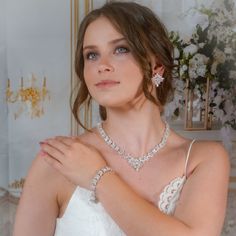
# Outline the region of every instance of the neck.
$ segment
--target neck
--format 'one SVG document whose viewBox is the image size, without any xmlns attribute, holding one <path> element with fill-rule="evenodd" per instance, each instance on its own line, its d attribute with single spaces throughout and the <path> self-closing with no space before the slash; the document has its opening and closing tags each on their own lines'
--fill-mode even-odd
<svg viewBox="0 0 236 236">
<path fill-rule="evenodd" d="M 141 106 L 137 106 L 127 109 L 107 108 L 107 119 L 103 123 L 103 127 L 106 133 L 121 147 L 125 148 L 126 151 L 136 156 L 144 155 L 148 151 L 161 141 L 165 129 L 165 125 L 160 116 L 160 112 L 158 107 L 154 104 L 147 99 Z"/>
</svg>

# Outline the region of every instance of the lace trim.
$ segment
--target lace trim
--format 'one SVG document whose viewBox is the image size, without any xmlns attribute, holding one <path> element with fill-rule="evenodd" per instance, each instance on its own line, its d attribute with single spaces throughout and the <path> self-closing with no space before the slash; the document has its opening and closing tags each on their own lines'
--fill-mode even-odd
<svg viewBox="0 0 236 236">
<path fill-rule="evenodd" d="M 159 209 L 164 213 L 169 215 L 174 213 L 175 207 L 176 209 L 176 204 L 179 199 L 181 191 L 186 180 L 186 176 L 182 176 L 184 177 L 178 177 L 173 180 L 165 187 L 163 191 L 160 195 L 158 205 Z"/>
</svg>

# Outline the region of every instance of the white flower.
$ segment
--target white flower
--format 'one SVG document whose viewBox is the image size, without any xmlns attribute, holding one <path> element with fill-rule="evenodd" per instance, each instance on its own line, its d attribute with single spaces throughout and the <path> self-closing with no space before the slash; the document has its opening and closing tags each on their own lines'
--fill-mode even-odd
<svg viewBox="0 0 236 236">
<path fill-rule="evenodd" d="M 220 50 L 217 48 L 216 48 L 213 53 L 213 56 L 216 62 L 220 63 L 224 63 L 226 59 L 225 53 Z"/>
<path fill-rule="evenodd" d="M 229 78 L 234 79 L 236 79 L 236 71 L 231 70 L 229 74 Z"/>
<path fill-rule="evenodd" d="M 217 62 L 213 62 L 213 63 L 211 67 L 211 74 L 214 75 L 216 74 L 217 70 L 218 63 Z"/>
<path fill-rule="evenodd" d="M 176 79 L 173 80 L 173 86 L 175 87 L 175 91 L 181 91 L 182 92 L 185 86 L 185 85 L 184 81 L 176 78 Z"/>
<path fill-rule="evenodd" d="M 212 83 L 211 88 L 214 89 L 218 88 L 219 84 L 219 82 L 215 81 L 213 82 Z"/>
<path fill-rule="evenodd" d="M 206 65 L 202 65 L 198 67 L 196 72 L 198 75 L 199 76 L 204 77 L 206 72 Z"/>
<path fill-rule="evenodd" d="M 235 32 L 236 32 L 236 24 L 233 28 L 232 26 L 232 31 Z"/>
<path fill-rule="evenodd" d="M 184 35 L 182 39 L 184 44 L 189 44 L 189 43 L 191 39 L 192 38 L 188 35 Z"/>
<path fill-rule="evenodd" d="M 223 110 L 219 109 L 216 109 L 214 112 L 215 117 L 220 120 L 222 120 L 224 116 L 224 114 Z"/>
<path fill-rule="evenodd" d="M 206 70 L 206 65 L 208 62 L 209 58 L 202 54 L 196 53 L 189 61 L 189 77 L 195 79 L 200 76 L 203 77 L 205 76 Z"/>
<path fill-rule="evenodd" d="M 196 72 L 194 72 L 196 71 L 190 68 L 189 73 L 189 77 L 193 79 L 196 79 L 198 77 Z"/>
<path fill-rule="evenodd" d="M 192 44 L 188 45 L 190 46 L 185 47 L 183 51 L 185 55 L 190 55 L 188 54 L 192 55 L 194 54 L 198 51 L 198 47 L 196 45 Z"/>
<path fill-rule="evenodd" d="M 184 73 L 188 70 L 188 66 L 184 64 L 184 65 L 181 66 L 179 71 L 180 75 L 180 77 L 182 77 Z"/>
<path fill-rule="evenodd" d="M 212 23 L 210 29 L 209 27 L 208 37 L 210 40 L 214 37 L 216 37 L 217 43 L 223 42 L 227 44 L 227 43 L 231 43 L 232 38 L 233 34 L 233 31 L 231 27 L 223 25 L 218 24 L 218 22 L 215 22 L 215 24 Z"/>
<path fill-rule="evenodd" d="M 226 95 L 226 91 L 222 88 L 218 88 L 217 93 L 218 95 L 223 97 L 224 96 Z"/>
<path fill-rule="evenodd" d="M 178 89 L 182 90 L 183 92 L 183 88 L 181 84 L 184 84 L 180 82 L 179 81 L 181 80 L 177 81 L 174 80 L 174 84 L 176 85 L 173 86 L 179 85 L 179 87 L 176 87 L 174 95 L 173 100 L 166 105 L 164 111 L 164 117 L 168 118 L 166 119 L 171 119 L 169 118 L 174 117 L 174 112 L 177 108 L 182 109 L 183 109 L 181 102 L 183 99 L 182 94 L 178 92 L 180 91 Z M 176 81 L 176 84 L 175 83 Z"/>
<path fill-rule="evenodd" d="M 184 74 L 184 70 L 182 68 L 181 66 L 179 72 L 181 78 Z"/>
<path fill-rule="evenodd" d="M 213 99 L 215 100 L 213 100 L 217 107 L 219 106 L 222 101 L 222 97 L 218 95 Z"/>
<path fill-rule="evenodd" d="M 176 59 L 180 57 L 180 53 L 178 48 L 176 47 L 174 47 L 174 58 Z"/>
<path fill-rule="evenodd" d="M 178 60 L 174 60 L 174 65 L 179 65 L 179 61 Z"/>
<path fill-rule="evenodd" d="M 215 18 L 215 19 L 218 23 L 218 24 L 222 25 L 227 21 L 227 17 L 226 19 L 224 12 L 222 10 L 218 9 L 218 12 Z"/>
<path fill-rule="evenodd" d="M 205 43 L 200 43 L 197 45 L 201 48 L 203 48 L 205 45 Z"/>
<path fill-rule="evenodd" d="M 234 109 L 234 107 L 232 101 L 233 100 L 228 99 L 225 101 L 225 106 L 224 107 L 225 111 L 229 116 Z"/>
<path fill-rule="evenodd" d="M 167 118 L 171 118 L 169 117 L 173 116 L 173 114 L 175 110 L 178 106 L 176 106 L 176 103 L 174 99 L 173 101 L 169 102 L 165 107 L 164 112 L 164 116 Z"/>
<path fill-rule="evenodd" d="M 184 64 L 182 67 L 183 71 L 187 71 L 188 68 L 187 65 Z"/>
<path fill-rule="evenodd" d="M 232 54 L 232 48 L 228 47 L 227 46 L 224 50 L 224 53 L 227 54 Z"/>
</svg>

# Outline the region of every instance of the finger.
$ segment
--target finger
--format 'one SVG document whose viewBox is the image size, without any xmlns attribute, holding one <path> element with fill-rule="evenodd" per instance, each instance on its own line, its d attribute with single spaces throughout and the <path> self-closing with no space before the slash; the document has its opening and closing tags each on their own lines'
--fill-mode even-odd
<svg viewBox="0 0 236 236">
<path fill-rule="evenodd" d="M 50 155 L 51 156 L 55 159 L 61 162 L 62 162 L 64 158 L 64 154 L 55 147 L 50 145 L 51 144 L 46 143 L 42 143 L 40 144 L 42 151 L 43 151 Z"/>
<path fill-rule="evenodd" d="M 46 162 L 55 169 L 61 172 L 62 172 L 62 169 L 63 165 L 58 161 L 51 156 L 46 153 L 42 152 L 41 153 L 41 154 Z"/>
<path fill-rule="evenodd" d="M 54 138 L 49 138 L 51 139 L 46 139 L 45 142 L 47 143 L 51 146 L 57 149 L 64 154 L 67 152 L 70 147 L 71 146 L 69 146 L 62 141 L 58 139 Z"/>
<path fill-rule="evenodd" d="M 70 146 L 76 141 L 78 140 L 76 140 L 72 137 L 64 136 L 56 136 L 55 139 L 58 140 L 59 140 L 65 144 L 69 146 Z"/>
<path fill-rule="evenodd" d="M 71 137 L 65 136 L 56 136 L 56 140 L 57 139 L 61 141 L 67 145 L 71 147 L 74 143 L 75 143 L 79 144 L 78 143 L 82 145 L 84 145 L 84 143 L 77 137 L 79 136 L 69 136 Z"/>
</svg>

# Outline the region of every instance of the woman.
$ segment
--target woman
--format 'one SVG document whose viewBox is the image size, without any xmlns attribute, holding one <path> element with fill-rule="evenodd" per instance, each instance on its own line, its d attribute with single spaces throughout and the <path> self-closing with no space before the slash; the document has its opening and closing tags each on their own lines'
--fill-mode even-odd
<svg viewBox="0 0 236 236">
<path fill-rule="evenodd" d="M 14 232 L 14 236 L 51 236 L 96 235 L 107 236 L 123 235 L 194 236 L 213 236 L 220 235 L 225 213 L 229 172 L 229 163 L 227 154 L 223 147 L 215 142 L 190 140 L 176 134 L 161 117 L 161 113 L 171 91 L 171 77 L 173 65 L 172 47 L 164 27 L 149 9 L 135 3 L 113 2 L 105 5 L 100 9 L 92 11 L 83 21 L 80 28 L 76 54 L 76 71 L 81 83 L 73 108 L 73 113 L 81 125 L 77 113 L 84 100 L 94 98 L 100 106 L 102 124 L 87 131 L 78 137 L 54 137 L 40 142 L 41 150 L 34 161 L 27 177 L 17 212 Z"/>
</svg>

